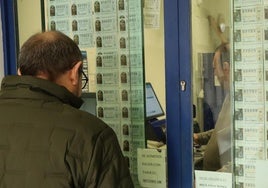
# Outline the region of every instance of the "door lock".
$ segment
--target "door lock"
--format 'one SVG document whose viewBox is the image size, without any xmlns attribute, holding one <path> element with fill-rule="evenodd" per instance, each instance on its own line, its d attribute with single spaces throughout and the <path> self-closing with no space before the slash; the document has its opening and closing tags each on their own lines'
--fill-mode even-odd
<svg viewBox="0 0 268 188">
<path fill-rule="evenodd" d="M 181 90 L 181 91 L 185 91 L 186 89 L 186 83 L 183 79 L 181 82 L 180 80 Z"/>
</svg>

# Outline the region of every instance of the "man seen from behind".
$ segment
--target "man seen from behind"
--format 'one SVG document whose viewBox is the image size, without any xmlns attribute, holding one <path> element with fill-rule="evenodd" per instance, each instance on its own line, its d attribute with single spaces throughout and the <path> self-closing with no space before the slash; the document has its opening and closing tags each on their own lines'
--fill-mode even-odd
<svg viewBox="0 0 268 188">
<path fill-rule="evenodd" d="M 110 188 L 134 188 L 128 168 L 114 132 L 103 122 L 94 116 L 79 109 L 83 102 L 80 98 L 82 90 L 82 55 L 77 45 L 68 37 L 56 30 L 36 34 L 29 38 L 23 45 L 19 54 L 18 67 L 18 76 L 7 76 L 2 80 L 0 96 L 0 187 L 11 188 L 91 188 L 95 187 Z"/>
</svg>

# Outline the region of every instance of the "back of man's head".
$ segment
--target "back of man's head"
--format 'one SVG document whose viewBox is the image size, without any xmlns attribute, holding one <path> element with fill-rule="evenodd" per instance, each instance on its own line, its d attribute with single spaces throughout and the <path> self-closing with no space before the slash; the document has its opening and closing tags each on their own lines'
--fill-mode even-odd
<svg viewBox="0 0 268 188">
<path fill-rule="evenodd" d="M 21 75 L 28 75 L 37 76 L 41 73 L 47 75 L 49 80 L 54 81 L 58 76 L 66 71 L 71 69 L 76 63 L 82 60 L 81 52 L 75 42 L 67 36 L 60 32 L 56 31 L 47 31 L 49 32 L 38 33 L 30 37 L 23 45 L 20 52 L 19 56 L 18 65 Z"/>
</svg>

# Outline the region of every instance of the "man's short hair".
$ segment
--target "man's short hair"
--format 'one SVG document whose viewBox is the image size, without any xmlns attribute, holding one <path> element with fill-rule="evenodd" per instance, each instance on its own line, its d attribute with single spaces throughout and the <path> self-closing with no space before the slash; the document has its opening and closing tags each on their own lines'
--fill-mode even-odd
<svg viewBox="0 0 268 188">
<path fill-rule="evenodd" d="M 41 73 L 45 73 L 48 75 L 48 79 L 52 81 L 56 79 L 59 75 L 69 70 L 77 63 L 82 60 L 82 55 L 80 50 L 76 43 L 70 38 L 62 33 L 58 31 L 50 31 L 46 32 L 38 33 L 29 38 L 23 45 L 20 51 L 18 63 L 18 67 L 22 75 L 30 75 L 35 76 Z"/>
</svg>

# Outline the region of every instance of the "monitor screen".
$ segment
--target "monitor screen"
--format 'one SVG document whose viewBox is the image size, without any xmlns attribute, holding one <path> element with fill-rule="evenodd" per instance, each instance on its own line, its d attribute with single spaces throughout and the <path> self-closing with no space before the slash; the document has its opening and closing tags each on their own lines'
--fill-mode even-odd
<svg viewBox="0 0 268 188">
<path fill-rule="evenodd" d="M 94 115 L 96 115 L 96 107 L 97 103 L 96 98 L 96 93 L 82 93 L 82 96 L 81 97 L 84 102 L 80 108 L 80 109 L 88 112 Z"/>
<path fill-rule="evenodd" d="M 164 112 L 159 102 L 154 90 L 152 86 L 152 84 L 147 82 L 145 86 L 146 92 L 146 117 L 147 119 L 151 119 L 164 115 Z"/>
</svg>

